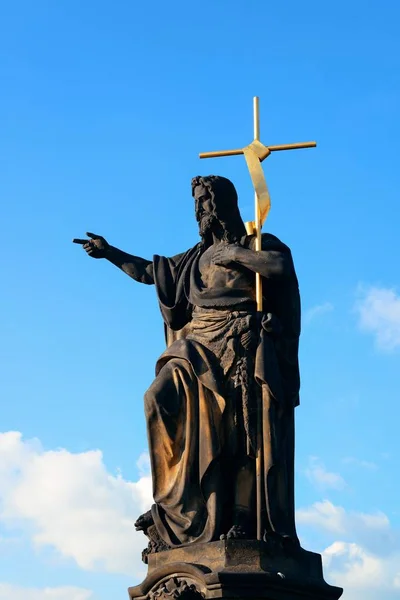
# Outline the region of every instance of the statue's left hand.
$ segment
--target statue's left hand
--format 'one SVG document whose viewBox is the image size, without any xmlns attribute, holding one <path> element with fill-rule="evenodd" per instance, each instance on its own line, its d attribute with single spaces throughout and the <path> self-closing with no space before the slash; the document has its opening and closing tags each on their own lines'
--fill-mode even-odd
<svg viewBox="0 0 400 600">
<path fill-rule="evenodd" d="M 238 262 L 239 254 L 241 249 L 238 245 L 234 244 L 221 244 L 215 251 L 212 258 L 212 263 L 216 265 L 228 267 L 228 266 Z"/>
</svg>

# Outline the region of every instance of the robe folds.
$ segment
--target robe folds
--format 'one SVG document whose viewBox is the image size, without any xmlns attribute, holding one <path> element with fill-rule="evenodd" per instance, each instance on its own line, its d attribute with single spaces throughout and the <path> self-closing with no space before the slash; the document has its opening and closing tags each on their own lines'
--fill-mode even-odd
<svg viewBox="0 0 400 600">
<path fill-rule="evenodd" d="M 257 403 L 260 398 L 263 448 L 263 495 L 265 532 L 296 538 L 294 519 L 294 409 L 299 403 L 298 345 L 300 330 L 300 302 L 297 281 L 289 248 L 272 235 L 263 233 L 261 249 L 284 252 L 290 261 L 291 274 L 283 280 L 263 279 L 264 313 L 257 316 L 254 302 L 241 295 L 240 290 L 225 290 L 223 296 L 216 290 L 203 288 L 199 273 L 198 262 L 202 252 L 201 244 L 174 258 L 155 256 L 153 260 L 154 281 L 165 326 L 168 346 L 157 362 L 155 380 L 145 395 L 145 408 L 152 473 L 154 502 L 152 514 L 158 533 L 169 546 L 217 540 L 226 531 L 234 500 L 233 466 L 245 459 L 254 459 L 256 451 Z M 254 248 L 254 236 L 246 236 L 241 242 L 244 247 Z"/>
</svg>

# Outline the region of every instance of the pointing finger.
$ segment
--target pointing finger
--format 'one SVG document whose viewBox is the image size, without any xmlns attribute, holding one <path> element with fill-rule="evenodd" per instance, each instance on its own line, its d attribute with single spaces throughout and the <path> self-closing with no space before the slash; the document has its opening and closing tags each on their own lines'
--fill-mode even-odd
<svg viewBox="0 0 400 600">
<path fill-rule="evenodd" d="M 88 240 L 84 239 L 75 238 L 71 241 L 76 244 L 80 244 L 82 245 L 88 242 Z"/>
</svg>

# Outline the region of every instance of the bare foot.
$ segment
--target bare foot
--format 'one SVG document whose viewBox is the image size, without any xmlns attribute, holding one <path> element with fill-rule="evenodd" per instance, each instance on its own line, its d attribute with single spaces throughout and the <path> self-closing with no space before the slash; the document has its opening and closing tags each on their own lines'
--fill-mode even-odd
<svg viewBox="0 0 400 600">
<path fill-rule="evenodd" d="M 137 531 L 142 531 L 146 534 L 149 527 L 153 525 L 154 521 L 152 515 L 151 510 L 150 510 L 139 516 L 134 525 Z"/>
<path fill-rule="evenodd" d="M 247 533 L 241 525 L 233 525 L 227 533 L 220 536 L 221 541 L 222 540 L 229 539 L 245 539 L 248 537 Z"/>
</svg>

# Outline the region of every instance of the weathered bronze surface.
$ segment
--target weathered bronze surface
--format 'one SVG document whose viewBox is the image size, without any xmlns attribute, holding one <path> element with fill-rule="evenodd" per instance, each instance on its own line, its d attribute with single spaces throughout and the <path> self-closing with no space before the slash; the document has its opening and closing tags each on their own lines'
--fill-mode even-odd
<svg viewBox="0 0 400 600">
<path fill-rule="evenodd" d="M 100 236 L 89 234 L 90 240 L 75 240 L 94 258 L 106 258 L 138 282 L 155 285 L 167 332 L 168 348 L 157 361 L 157 377 L 145 395 L 145 407 L 153 481 L 154 504 L 149 512 L 139 518 L 136 526 L 149 536 L 149 552 L 186 544 L 215 541 L 222 537 L 255 539 L 256 535 L 256 487 L 255 466 L 257 423 L 257 399 L 262 397 L 263 471 L 262 475 L 264 526 L 262 538 L 275 537 L 287 546 L 298 547 L 294 518 L 294 408 L 299 402 L 298 342 L 300 331 L 300 303 L 297 280 L 289 248 L 271 234 L 263 234 L 261 252 L 254 251 L 255 237 L 247 235 L 239 212 L 235 186 L 223 177 L 194 177 L 192 188 L 201 241 L 189 250 L 171 258 L 155 255 L 151 261 L 127 254 L 110 245 Z M 256 311 L 254 273 L 261 275 L 264 307 L 262 315 Z"/>
</svg>

